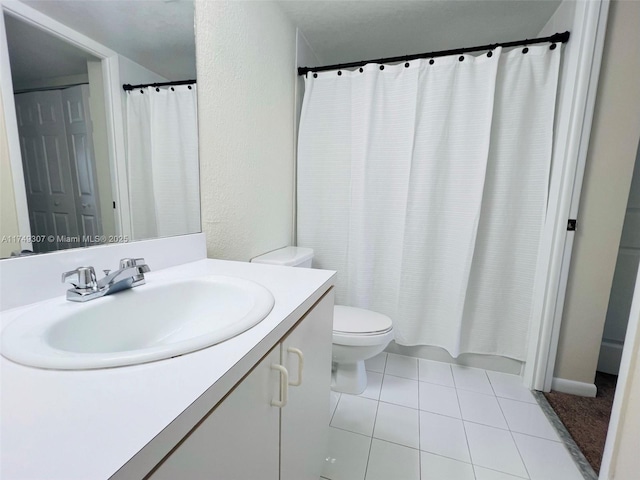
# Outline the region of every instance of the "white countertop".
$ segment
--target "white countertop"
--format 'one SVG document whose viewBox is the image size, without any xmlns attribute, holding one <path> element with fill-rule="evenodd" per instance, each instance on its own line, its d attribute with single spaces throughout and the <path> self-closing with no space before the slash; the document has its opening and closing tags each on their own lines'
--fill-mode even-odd
<svg viewBox="0 0 640 480">
<path fill-rule="evenodd" d="M 0 477 L 5 480 L 40 479 L 89 480 L 110 478 L 135 478 L 149 471 L 197 422 L 210 409 L 270 350 L 295 323 L 334 283 L 334 272 L 319 270 L 212 260 L 207 259 L 146 274 L 147 284 L 178 278 L 190 278 L 206 275 L 226 275 L 250 279 L 267 287 L 275 297 L 274 309 L 262 322 L 245 332 L 220 344 L 172 359 L 125 367 L 83 371 L 46 370 L 22 366 L 0 357 L 1 395 Z M 3 327 L 31 305 L 1 312 L 0 317 Z"/>
</svg>

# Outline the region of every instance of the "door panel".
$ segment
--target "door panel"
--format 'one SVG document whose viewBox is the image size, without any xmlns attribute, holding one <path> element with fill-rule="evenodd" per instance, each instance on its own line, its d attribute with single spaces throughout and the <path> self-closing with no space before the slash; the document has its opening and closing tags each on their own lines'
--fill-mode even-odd
<svg viewBox="0 0 640 480">
<path fill-rule="evenodd" d="M 231 393 L 184 441 L 149 478 L 153 480 L 201 480 L 208 479 L 231 480 L 279 480 L 278 434 L 279 428 L 280 410 L 270 404 L 279 391 L 279 374 L 271 368 L 271 364 L 280 362 L 280 348 L 278 344 Z"/>
<path fill-rule="evenodd" d="M 89 90 L 87 85 L 80 85 L 62 90 L 61 94 L 64 107 L 67 137 L 71 168 L 75 179 L 76 199 L 76 210 L 78 214 L 78 222 L 81 235 L 85 237 L 102 234 L 101 212 L 100 212 L 92 134 L 92 124 L 90 118 L 88 95 Z M 91 242 L 83 242 L 84 246 Z M 89 223 L 86 219 L 92 219 Z M 89 227 L 88 231 L 83 227 Z"/>
<path fill-rule="evenodd" d="M 71 167 L 67 145 L 66 131 L 60 91 L 55 90 L 19 94 L 15 96 L 24 169 L 27 173 L 25 180 L 27 193 L 27 200 L 30 213 L 32 235 L 47 236 L 54 235 L 54 242 L 34 242 L 33 247 L 35 252 L 43 252 L 70 247 L 67 242 L 59 243 L 56 235 L 66 235 L 74 237 L 79 234 Z"/>
<path fill-rule="evenodd" d="M 289 402 L 281 411 L 281 480 L 317 480 L 321 474 L 327 446 L 329 427 L 331 367 L 331 354 L 334 293 L 333 288 L 304 318 L 300 324 L 282 341 L 281 362 L 289 372 L 290 385 L 300 380 L 300 360 L 294 348 L 302 352 L 304 360 L 301 386 L 289 386 Z"/>
</svg>

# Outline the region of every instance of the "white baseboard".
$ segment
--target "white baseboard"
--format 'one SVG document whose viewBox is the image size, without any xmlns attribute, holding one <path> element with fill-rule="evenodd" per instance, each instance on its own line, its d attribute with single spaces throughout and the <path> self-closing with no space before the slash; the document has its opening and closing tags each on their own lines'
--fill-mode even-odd
<svg viewBox="0 0 640 480">
<path fill-rule="evenodd" d="M 618 375 L 620 366 L 623 348 L 623 343 L 614 341 L 603 340 L 601 344 L 597 370 L 606 373 L 614 375 Z"/>
<path fill-rule="evenodd" d="M 597 388 L 595 384 L 575 381 L 554 377 L 552 381 L 551 389 L 555 391 L 586 397 L 595 397 L 597 393 Z"/>
</svg>

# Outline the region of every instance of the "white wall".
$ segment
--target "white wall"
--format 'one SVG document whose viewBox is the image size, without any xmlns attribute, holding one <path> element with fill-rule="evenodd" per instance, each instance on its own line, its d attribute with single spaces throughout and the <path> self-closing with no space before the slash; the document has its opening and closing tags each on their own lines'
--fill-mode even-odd
<svg viewBox="0 0 640 480">
<path fill-rule="evenodd" d="M 611 4 L 590 143 L 580 203 L 580 208 L 567 287 L 554 377 L 593 384 L 611 286 L 640 130 L 640 30 L 637 25 L 640 14 L 640 2 L 613 0 Z"/>
<path fill-rule="evenodd" d="M 106 116 L 102 62 L 97 60 L 87 62 L 89 83 L 89 104 L 93 129 L 93 140 L 94 150 L 101 216 L 104 235 L 116 235 L 114 211 L 112 204 L 114 200 L 111 179 L 111 172 L 109 160 L 109 146 L 108 142 Z"/>
<path fill-rule="evenodd" d="M 598 361 L 597 370 L 612 374 L 618 374 L 631 306 L 640 257 L 640 145 L 638 146 L 634 170 L 616 264 L 606 317 Z"/>
<path fill-rule="evenodd" d="M 200 169 L 203 230 L 207 236 L 208 257 L 246 261 L 255 256 L 291 244 L 292 238 L 294 143 L 294 104 L 296 29 L 277 4 L 270 2 L 197 1 L 196 6 L 196 51 L 198 72 Z"/>
<path fill-rule="evenodd" d="M 305 81 L 303 76 L 297 76 L 295 86 L 295 107 L 294 142 L 294 155 L 293 190 L 294 203 L 292 225 L 292 235 L 293 243 L 297 244 L 296 220 L 297 210 L 296 202 L 297 194 L 297 142 L 300 118 L 305 88 Z M 300 29 L 296 29 L 296 67 L 311 67 L 325 64 L 316 54 Z"/>
<path fill-rule="evenodd" d="M 640 458 L 638 454 L 638 446 L 640 442 L 640 307 L 640 281 L 636 280 L 632 304 L 620 367 L 620 375 L 618 381 L 613 404 L 607 438 L 605 444 L 599 478 L 603 480 L 618 479 L 623 480 L 636 478 L 640 469 Z"/>
<path fill-rule="evenodd" d="M 0 227 L 0 237 L 5 237 L 4 239 L 0 239 L 0 258 L 8 257 L 12 251 L 20 250 L 20 242 L 12 241 L 6 238 L 19 235 L 19 230 L 10 160 L 4 116 L 0 114 Z M 2 98 L 0 95 L 0 113 L 3 109 Z"/>
</svg>

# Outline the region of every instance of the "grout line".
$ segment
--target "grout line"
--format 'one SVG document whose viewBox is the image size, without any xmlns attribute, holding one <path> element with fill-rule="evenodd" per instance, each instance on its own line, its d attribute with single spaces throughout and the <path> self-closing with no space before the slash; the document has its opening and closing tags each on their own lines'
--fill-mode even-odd
<svg viewBox="0 0 640 480">
<path fill-rule="evenodd" d="M 374 422 L 371 435 L 369 449 L 366 466 L 365 469 L 365 475 L 363 480 L 366 480 L 369 464 L 371 456 L 372 444 L 374 436 L 376 423 L 377 421 L 377 417 L 379 408 L 379 404 L 380 402 L 378 400 L 376 407 L 376 413 L 374 418 Z"/>
<path fill-rule="evenodd" d="M 329 424 L 331 427 L 331 424 L 337 410 L 341 400 L 342 400 L 342 395 L 340 392 L 338 400 L 335 407 L 332 412 Z"/>
<path fill-rule="evenodd" d="M 391 376 L 397 378 L 418 382 L 419 382 L 419 380 L 414 378 L 399 376 L 401 375 L 396 375 L 388 373 L 385 372 L 384 376 Z M 423 383 L 425 383 L 424 381 Z"/>
<path fill-rule="evenodd" d="M 465 436 L 465 440 L 467 447 L 468 452 L 471 463 L 473 466 L 473 456 L 472 456 L 470 447 L 467 433 L 464 419 L 461 418 L 461 422 L 463 427 L 463 429 Z M 462 414 L 462 410 L 459 397 L 457 387 L 455 391 L 456 393 L 456 398 L 461 417 L 463 416 Z M 473 469 L 474 473 L 474 478 L 475 476 L 475 469 Z M 454 378 L 454 385 L 455 383 L 455 376 Z"/>
<path fill-rule="evenodd" d="M 505 421 L 509 427 L 509 433 L 515 446 L 523 466 L 524 466 L 525 470 L 527 474 L 528 478 L 531 478 L 531 475 L 522 455 L 519 448 L 512 431 L 509 425 L 503 410 L 502 411 L 502 406 L 499 401 L 498 403 L 499 407 L 502 414 L 505 420 Z"/>
</svg>

